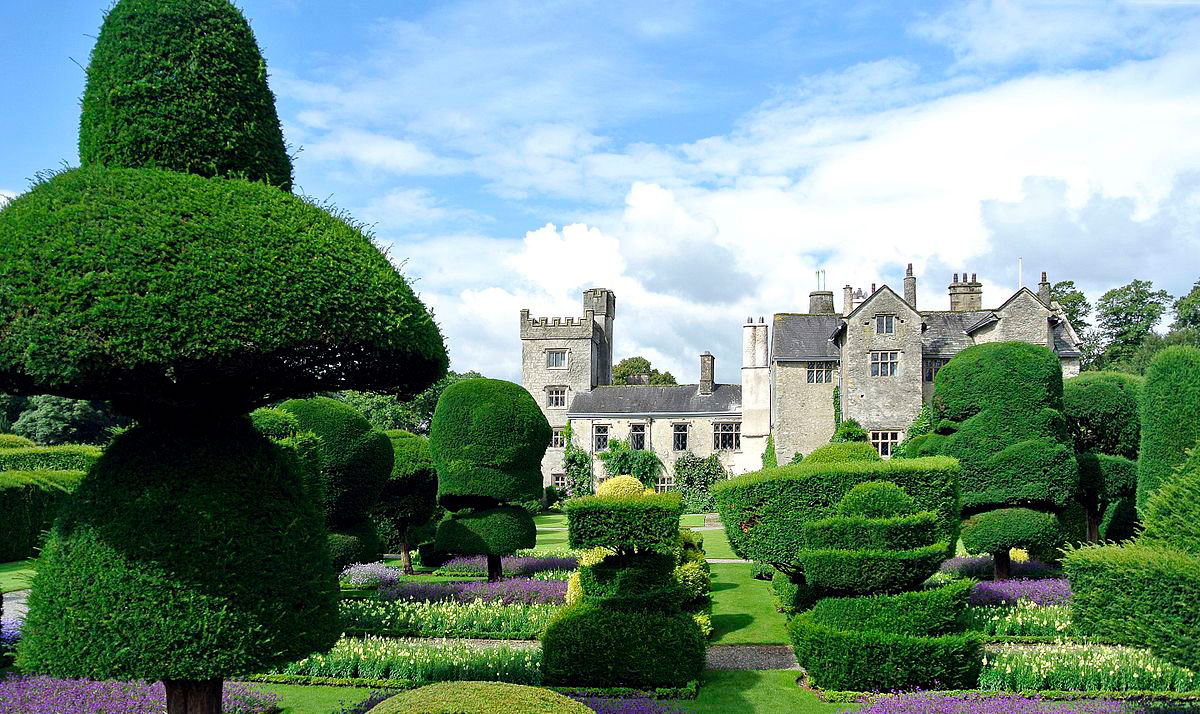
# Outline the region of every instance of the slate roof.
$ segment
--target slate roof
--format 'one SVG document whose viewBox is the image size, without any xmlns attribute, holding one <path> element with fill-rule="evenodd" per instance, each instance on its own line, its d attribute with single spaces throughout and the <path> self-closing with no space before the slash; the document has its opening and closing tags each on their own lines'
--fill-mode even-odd
<svg viewBox="0 0 1200 714">
<path fill-rule="evenodd" d="M 974 344 L 966 331 L 995 316 L 993 312 L 986 310 L 979 311 L 925 312 L 921 313 L 925 326 L 922 336 L 923 353 L 927 355 L 953 355 Z"/>
<path fill-rule="evenodd" d="M 1061 356 L 1077 357 L 1082 355 L 1080 351 L 1070 340 L 1065 323 L 1060 322 L 1053 327 L 1054 351 Z"/>
<path fill-rule="evenodd" d="M 838 315 L 781 313 L 774 316 L 774 333 L 771 345 L 771 361 L 804 360 L 826 360 L 835 361 L 840 359 L 840 351 L 830 338 L 842 323 L 842 317 Z"/>
<path fill-rule="evenodd" d="M 567 412 L 569 416 L 598 414 L 605 415 L 648 415 L 653 414 L 672 415 L 741 413 L 742 385 L 716 384 L 712 394 L 701 395 L 697 384 L 663 386 L 636 385 L 628 386 L 601 386 L 589 392 L 576 393 Z"/>
</svg>

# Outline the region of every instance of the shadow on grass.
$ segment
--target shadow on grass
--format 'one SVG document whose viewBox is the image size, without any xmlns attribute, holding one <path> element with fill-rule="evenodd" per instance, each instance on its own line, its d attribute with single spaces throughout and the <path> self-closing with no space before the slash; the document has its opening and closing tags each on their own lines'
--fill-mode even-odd
<svg viewBox="0 0 1200 714">
<path fill-rule="evenodd" d="M 755 619 L 752 615 L 740 613 L 732 613 L 730 614 L 717 614 L 712 617 L 712 622 L 714 633 L 714 640 L 725 634 L 739 630 L 748 627 Z"/>
</svg>

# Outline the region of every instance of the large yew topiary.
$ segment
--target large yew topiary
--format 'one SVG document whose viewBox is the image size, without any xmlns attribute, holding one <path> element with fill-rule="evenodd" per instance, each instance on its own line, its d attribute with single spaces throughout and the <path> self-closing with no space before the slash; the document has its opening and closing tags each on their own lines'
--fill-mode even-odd
<svg viewBox="0 0 1200 714">
<path fill-rule="evenodd" d="M 531 394 L 521 386 L 501 380 L 473 379 L 452 384 L 440 397 L 431 423 L 430 449 L 438 477 L 438 503 L 452 513 L 439 525 L 435 547 L 442 552 L 488 556 L 489 580 L 501 578 L 501 556 L 535 544 L 536 532 L 530 515 L 522 509 L 506 505 L 539 499 L 542 491 L 541 460 L 550 442 L 551 428 Z"/>
<path fill-rule="evenodd" d="M 297 472 L 301 460 L 255 431 L 244 414 L 257 406 L 295 396 L 347 388 L 416 393 L 444 374 L 447 360 L 441 337 L 428 312 L 366 232 L 340 216 L 285 192 L 291 176 L 258 49 L 242 15 L 226 0 L 119 0 L 105 19 L 89 71 L 80 131 L 83 168 L 59 173 L 0 209 L 0 391 L 109 401 L 137 422 L 90 471 L 53 528 L 30 595 L 31 608 L 19 654 L 26 670 L 64 676 L 164 680 L 169 714 L 219 713 L 223 677 L 262 671 L 332 645 L 338 636 L 335 580 L 318 514 Z"/>
<path fill-rule="evenodd" d="M 995 578 L 1007 578 L 1010 548 L 1025 546 L 1032 537 L 1042 541 L 1047 535 L 1042 514 L 1059 514 L 1075 497 L 1080 477 L 1063 413 L 1063 384 L 1060 360 L 1046 348 L 1019 342 L 1003 342 L 973 346 L 955 356 L 937 375 L 933 403 L 936 426 L 933 433 L 914 441 L 912 448 L 921 455 L 941 454 L 958 458 L 962 467 L 961 494 L 964 542 L 987 543 L 995 563 Z M 986 529 L 986 537 L 972 538 L 971 529 Z M 980 516 L 995 509 L 1005 509 L 1004 515 Z M 1012 537 L 1008 543 L 1003 536 L 1006 525 Z"/>
<path fill-rule="evenodd" d="M 410 529 L 426 522 L 432 517 L 436 508 L 437 475 L 433 465 L 428 439 L 424 436 L 401 430 L 390 430 L 385 433 L 391 441 L 394 454 L 394 462 L 390 477 L 385 484 L 379 498 L 377 513 L 393 525 L 400 537 L 400 552 L 403 569 L 406 574 L 413 574 L 414 570 L 411 561 Z"/>
<path fill-rule="evenodd" d="M 1176 468 L 1186 460 L 1188 450 L 1193 449 L 1200 441 L 1200 348 L 1176 346 L 1164 349 L 1156 355 L 1147 370 L 1142 404 L 1141 419 L 1142 424 L 1136 499 L 1138 511 L 1142 511 L 1156 491 L 1168 481 Z"/>
</svg>

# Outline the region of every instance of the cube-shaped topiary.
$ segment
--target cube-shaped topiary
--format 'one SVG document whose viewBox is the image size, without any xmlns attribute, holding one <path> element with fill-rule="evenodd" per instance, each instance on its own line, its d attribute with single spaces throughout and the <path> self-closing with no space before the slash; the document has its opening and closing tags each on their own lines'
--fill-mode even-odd
<svg viewBox="0 0 1200 714">
<path fill-rule="evenodd" d="M 569 499 L 562 507 L 568 518 L 568 540 L 570 547 L 579 549 L 602 547 L 628 553 L 648 551 L 670 553 L 679 543 L 679 522 L 683 510 L 679 494 L 644 494 L 636 498 L 601 496 L 585 496 Z"/>
</svg>

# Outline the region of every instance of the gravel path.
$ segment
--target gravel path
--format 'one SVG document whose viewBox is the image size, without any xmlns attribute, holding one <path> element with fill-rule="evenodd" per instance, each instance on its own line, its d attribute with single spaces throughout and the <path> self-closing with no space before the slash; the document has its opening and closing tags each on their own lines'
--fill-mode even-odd
<svg viewBox="0 0 1200 714">
<path fill-rule="evenodd" d="M 30 591 L 26 589 L 3 594 L 3 617 L 6 619 L 24 619 L 27 612 L 26 601 Z"/>
<path fill-rule="evenodd" d="M 800 670 L 791 647 L 783 645 L 713 645 L 707 649 L 707 668 L 713 670 Z"/>
</svg>

